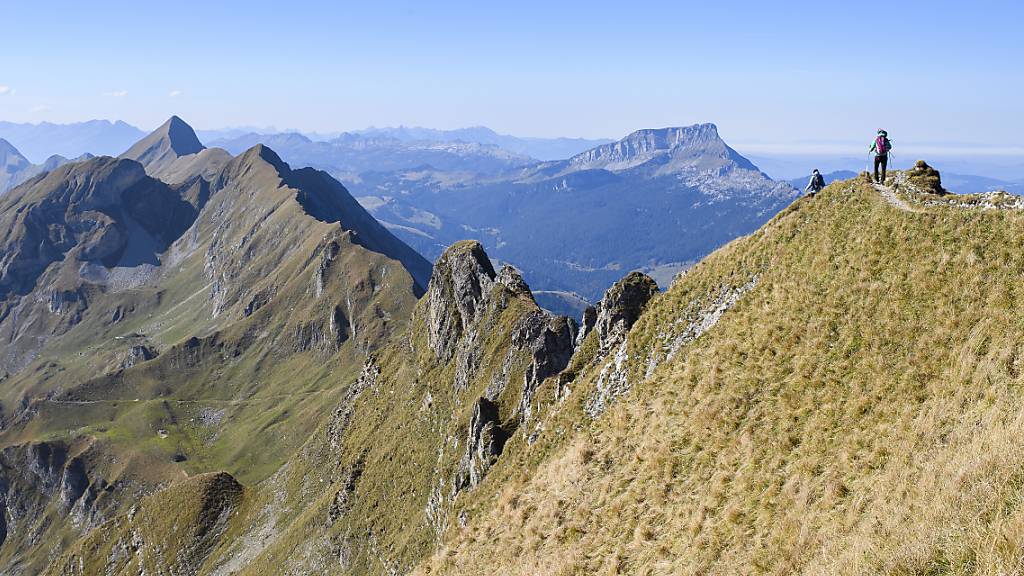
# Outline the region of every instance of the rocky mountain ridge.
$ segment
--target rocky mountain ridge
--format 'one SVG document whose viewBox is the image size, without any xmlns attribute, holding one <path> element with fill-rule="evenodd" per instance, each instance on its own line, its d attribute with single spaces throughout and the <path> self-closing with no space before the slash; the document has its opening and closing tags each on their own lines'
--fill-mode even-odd
<svg viewBox="0 0 1024 576">
<path fill-rule="evenodd" d="M 210 163 L 194 168 L 208 150 L 180 146 L 182 129 L 173 118 L 162 132 L 133 148 L 148 167 L 132 159 L 103 157 L 64 166 L 15 188 L 1 199 L 3 219 L 0 328 L 6 342 L 0 390 L 0 445 L 17 453 L 35 454 L 86 443 L 91 457 L 77 461 L 73 491 L 51 489 L 47 475 L 3 476 L 0 483 L 18 492 L 0 495 L 0 516 L 6 518 L 0 563 L 16 573 L 41 573 L 53 548 L 130 509 L 144 494 L 220 462 L 245 481 L 269 475 L 328 415 L 327 398 L 362 362 L 408 314 L 430 275 L 430 264 L 387 232 L 333 178 L 311 169 L 293 170 L 268 148 L 258 146 L 214 169 Z M 168 183 L 154 176 L 182 163 L 181 182 Z"/>
</svg>

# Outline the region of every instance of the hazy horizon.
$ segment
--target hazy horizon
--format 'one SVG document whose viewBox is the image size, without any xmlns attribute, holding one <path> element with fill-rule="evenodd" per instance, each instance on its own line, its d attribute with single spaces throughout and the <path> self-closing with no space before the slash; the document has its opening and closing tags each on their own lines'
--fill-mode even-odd
<svg viewBox="0 0 1024 576">
<path fill-rule="evenodd" d="M 268 4 L 193 4 L 157 5 L 115 2 L 99 6 L 68 3 L 59 10 L 25 3 L 5 7 L 5 44 L 17 48 L 0 73 L 0 121 L 64 123 L 99 118 L 120 119 L 147 130 L 176 113 L 200 129 L 240 126 L 282 126 L 305 132 L 344 132 L 375 126 L 423 126 L 442 130 L 484 125 L 502 134 L 532 137 L 618 138 L 638 128 L 715 122 L 729 142 L 798 147 L 821 140 L 860 142 L 882 125 L 899 141 L 983 147 L 1002 155 L 1020 155 L 1024 119 L 1019 104 L 1024 78 L 1014 72 L 1024 52 L 1014 29 L 1024 9 L 1007 1 L 939 8 L 924 2 L 890 4 L 875 12 L 870 7 L 797 2 L 783 10 L 757 3 L 649 3 L 624 12 L 612 3 L 520 3 L 503 7 L 451 1 L 426 8 L 415 3 L 375 3 L 371 6 L 313 2 L 292 3 L 287 12 Z M 867 24 L 877 17 L 888 23 L 876 29 Z"/>
</svg>

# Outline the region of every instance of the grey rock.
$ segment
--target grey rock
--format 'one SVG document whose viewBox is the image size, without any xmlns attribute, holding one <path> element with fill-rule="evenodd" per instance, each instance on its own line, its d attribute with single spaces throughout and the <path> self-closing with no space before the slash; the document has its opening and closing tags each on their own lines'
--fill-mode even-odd
<svg viewBox="0 0 1024 576">
<path fill-rule="evenodd" d="M 609 289 L 599 303 L 596 309 L 593 329 L 597 331 L 599 342 L 599 355 L 605 356 L 625 341 L 627 334 L 648 304 L 659 292 L 656 282 L 648 276 L 639 272 L 632 272 Z"/>
<path fill-rule="evenodd" d="M 142 344 L 130 346 L 119 366 L 123 369 L 130 368 L 140 363 L 157 358 L 157 353 L 148 346 Z"/>
<path fill-rule="evenodd" d="M 455 484 L 457 490 L 475 487 L 481 482 L 488 469 L 493 465 L 503 450 L 508 434 L 500 427 L 498 408 L 496 404 L 485 398 L 479 398 L 474 407 L 466 439 L 466 451 L 460 463 Z"/>
<path fill-rule="evenodd" d="M 456 344 L 477 320 L 483 309 L 486 297 L 495 281 L 496 273 L 480 242 L 471 241 L 456 243 L 444 253 L 435 265 L 426 295 L 427 305 L 428 342 L 438 360 L 447 361 L 454 357 Z"/>
</svg>

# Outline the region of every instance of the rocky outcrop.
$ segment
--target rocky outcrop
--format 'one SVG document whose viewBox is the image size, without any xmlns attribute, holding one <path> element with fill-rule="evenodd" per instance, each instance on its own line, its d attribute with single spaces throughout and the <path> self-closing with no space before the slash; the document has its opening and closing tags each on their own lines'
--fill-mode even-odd
<svg viewBox="0 0 1024 576">
<path fill-rule="evenodd" d="M 629 332 L 649 303 L 658 293 L 657 283 L 648 276 L 639 272 L 632 272 L 609 289 L 597 306 L 593 314 L 594 321 L 593 330 L 598 341 L 598 351 L 595 360 L 600 361 L 614 352 L 612 360 L 602 370 L 598 378 L 595 392 L 586 405 L 586 411 L 591 417 L 595 417 L 604 411 L 611 401 L 630 389 L 627 371 L 629 356 L 627 339 Z"/>
<path fill-rule="evenodd" d="M 475 404 L 467 433 L 466 444 L 466 451 L 459 465 L 455 483 L 456 490 L 475 487 L 481 482 L 488 469 L 491 467 L 503 450 L 509 434 L 500 427 L 498 407 L 495 403 L 485 398 L 479 398 Z"/>
<path fill-rule="evenodd" d="M 589 308 L 584 314 L 583 323 L 579 335 L 580 343 L 592 330 L 596 331 L 599 344 L 599 355 L 603 357 L 620 345 L 649 302 L 659 291 L 657 284 L 651 277 L 639 272 L 632 272 L 609 289 L 596 307 Z"/>
<path fill-rule="evenodd" d="M 476 322 L 484 307 L 484 302 L 497 275 L 481 244 L 475 241 L 463 241 L 448 248 L 435 265 L 425 297 L 427 304 L 428 343 L 439 361 L 448 361 L 454 356 L 457 344 L 464 334 L 468 333 L 472 324 Z"/>
<path fill-rule="evenodd" d="M 534 414 L 534 401 L 537 390 L 546 379 L 559 373 L 567 366 L 574 352 L 577 327 L 575 321 L 567 317 L 552 317 L 542 311 L 525 316 L 518 324 L 512 335 L 513 351 L 528 351 L 531 360 L 524 373 L 524 379 L 518 411 L 520 421 L 525 422 L 531 419 Z"/>
<path fill-rule="evenodd" d="M 902 174 L 903 178 L 898 178 L 896 182 L 901 183 L 912 192 L 930 194 L 941 196 L 947 194 L 947 191 L 942 187 L 941 178 L 939 171 L 930 166 L 923 160 L 918 160 L 913 167 Z"/>
<path fill-rule="evenodd" d="M 62 523 L 77 530 L 84 531 L 97 525 L 103 520 L 103 511 L 96 506 L 99 496 L 111 490 L 106 481 L 91 471 L 85 457 L 71 446 L 61 442 L 41 442 L 9 447 L 0 452 L 0 548 L 14 546 L 16 558 L 23 552 L 27 554 L 40 542 L 51 524 Z"/>
<path fill-rule="evenodd" d="M 156 358 L 158 353 L 148 346 L 139 344 L 131 346 L 126 353 L 120 364 L 120 369 L 128 369 L 140 363 Z"/>
</svg>

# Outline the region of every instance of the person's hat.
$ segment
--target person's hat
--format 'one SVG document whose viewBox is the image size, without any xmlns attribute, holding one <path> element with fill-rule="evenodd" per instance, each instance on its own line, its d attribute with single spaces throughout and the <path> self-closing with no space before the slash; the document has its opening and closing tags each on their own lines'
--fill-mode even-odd
<svg viewBox="0 0 1024 576">
<path fill-rule="evenodd" d="M 814 173 L 816 174 L 820 172 L 819 171 L 818 169 L 814 169 L 813 172 Z"/>
</svg>

